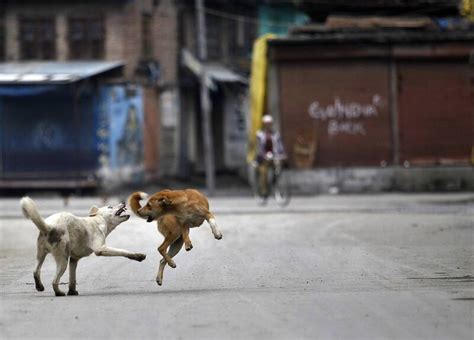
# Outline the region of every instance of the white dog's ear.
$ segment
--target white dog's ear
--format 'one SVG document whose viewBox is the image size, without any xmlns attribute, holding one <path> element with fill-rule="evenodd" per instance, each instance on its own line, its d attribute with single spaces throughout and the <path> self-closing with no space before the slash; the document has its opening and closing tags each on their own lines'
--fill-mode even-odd
<svg viewBox="0 0 474 340">
<path fill-rule="evenodd" d="M 91 217 L 97 215 L 97 214 L 99 210 L 100 209 L 96 206 L 92 206 L 90 210 L 89 215 Z"/>
</svg>

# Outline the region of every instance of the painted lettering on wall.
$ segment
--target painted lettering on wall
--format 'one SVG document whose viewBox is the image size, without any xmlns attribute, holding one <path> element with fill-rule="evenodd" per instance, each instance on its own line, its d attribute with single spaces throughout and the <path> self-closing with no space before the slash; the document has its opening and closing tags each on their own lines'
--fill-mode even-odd
<svg viewBox="0 0 474 340">
<path fill-rule="evenodd" d="M 372 96 L 372 101 L 366 104 L 355 102 L 345 102 L 338 97 L 334 97 L 334 103 L 326 106 L 323 106 L 317 101 L 312 102 L 308 108 L 308 112 L 311 118 L 320 121 L 327 122 L 327 132 L 330 137 L 341 134 L 360 135 L 366 135 L 366 128 L 364 124 L 366 119 L 371 119 L 376 118 L 379 114 L 379 110 L 383 105 L 383 101 L 380 95 L 376 94 Z"/>
</svg>

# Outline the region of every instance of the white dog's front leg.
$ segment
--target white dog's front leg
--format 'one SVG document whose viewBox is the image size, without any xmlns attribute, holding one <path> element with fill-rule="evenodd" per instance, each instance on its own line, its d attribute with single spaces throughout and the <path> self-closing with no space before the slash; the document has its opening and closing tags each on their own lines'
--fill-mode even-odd
<svg viewBox="0 0 474 340">
<path fill-rule="evenodd" d="M 141 262 L 142 261 L 146 258 L 146 254 L 137 253 L 133 253 L 126 250 L 119 249 L 110 247 L 104 245 L 98 249 L 94 251 L 95 255 L 100 256 L 120 256 L 124 257 Z"/>
</svg>

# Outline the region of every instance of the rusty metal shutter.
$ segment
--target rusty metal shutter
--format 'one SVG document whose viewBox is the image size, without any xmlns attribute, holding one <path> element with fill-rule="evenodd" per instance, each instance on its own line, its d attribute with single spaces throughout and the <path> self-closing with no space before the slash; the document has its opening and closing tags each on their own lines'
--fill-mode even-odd
<svg viewBox="0 0 474 340">
<path fill-rule="evenodd" d="M 423 60 L 422 62 L 412 61 L 401 61 L 398 65 L 398 100 L 400 143 L 400 162 L 407 164 L 421 165 L 469 163 L 473 141 L 474 86 L 468 63 L 459 61 L 431 61 Z"/>
<path fill-rule="evenodd" d="M 281 126 L 284 143 L 293 165 L 295 164 L 295 156 L 293 152 L 298 139 L 316 143 L 315 166 L 376 165 L 391 163 L 392 158 L 391 135 L 391 123 L 389 109 L 389 68 L 387 62 L 374 60 L 346 60 L 282 61 L 278 63 Z"/>
</svg>

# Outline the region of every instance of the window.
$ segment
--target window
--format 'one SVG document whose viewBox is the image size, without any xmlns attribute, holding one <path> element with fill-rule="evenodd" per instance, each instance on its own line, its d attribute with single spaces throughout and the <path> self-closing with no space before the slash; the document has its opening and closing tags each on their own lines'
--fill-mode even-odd
<svg viewBox="0 0 474 340">
<path fill-rule="evenodd" d="M 207 40 L 208 54 L 208 60 L 213 61 L 218 61 L 229 58 L 233 59 L 236 58 L 250 58 L 253 42 L 256 36 L 255 22 L 244 20 L 243 18 L 234 20 L 230 20 L 212 15 L 208 15 L 206 18 Z"/>
<path fill-rule="evenodd" d="M 42 60 L 55 59 L 56 55 L 56 46 L 55 41 L 56 37 L 55 22 L 54 18 L 20 18 L 19 24 L 20 24 L 19 36 L 20 44 L 20 57 L 22 60 L 35 59 Z"/>
<path fill-rule="evenodd" d="M 145 58 L 150 58 L 153 56 L 152 31 L 152 16 L 148 14 L 143 14 L 142 17 L 142 56 Z"/>
<path fill-rule="evenodd" d="M 220 60 L 222 57 L 222 50 L 226 47 L 221 45 L 227 42 L 222 40 L 223 32 L 223 19 L 210 15 L 206 15 L 206 26 L 207 50 L 207 54 L 208 60 L 213 61 Z"/>
<path fill-rule="evenodd" d="M 231 54 L 236 57 L 243 57 L 250 58 L 253 42 L 256 37 L 256 32 L 254 23 L 249 21 L 241 20 L 236 20 L 230 24 L 229 31 L 229 43 Z"/>
<path fill-rule="evenodd" d="M 105 34 L 103 18 L 99 17 L 93 18 L 69 18 L 68 26 L 69 30 L 68 36 L 69 44 L 69 59 L 103 59 L 105 54 Z"/>
</svg>

